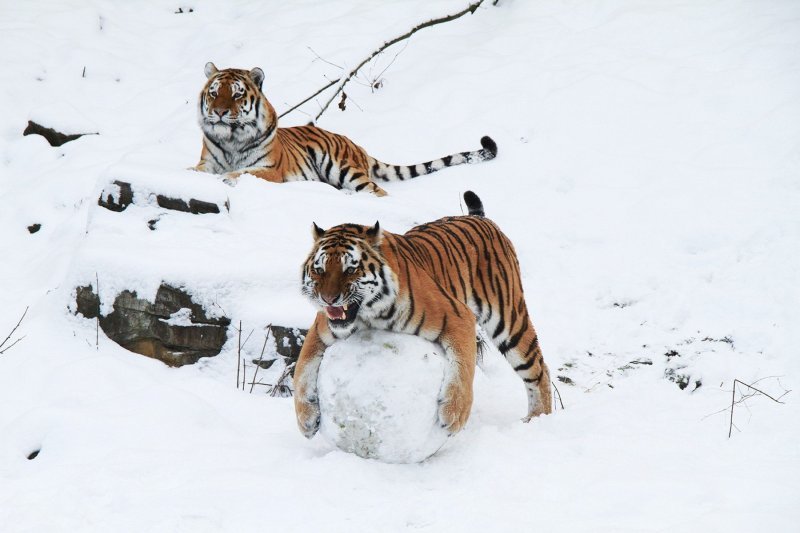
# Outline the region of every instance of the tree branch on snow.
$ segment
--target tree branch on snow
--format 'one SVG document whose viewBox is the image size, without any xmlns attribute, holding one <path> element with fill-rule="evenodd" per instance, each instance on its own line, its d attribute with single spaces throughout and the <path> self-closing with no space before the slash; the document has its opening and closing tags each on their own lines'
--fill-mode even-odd
<svg viewBox="0 0 800 533">
<path fill-rule="evenodd" d="M 557 395 L 558 401 L 560 405 L 562 410 L 565 410 L 564 405 L 561 396 L 560 392 L 555 384 L 551 382 L 551 383 Z M 553 402 L 555 408 L 555 397 Z"/>
<path fill-rule="evenodd" d="M 730 411 L 730 421 L 728 438 L 730 438 L 732 434 L 732 430 L 734 426 L 733 420 L 734 410 L 734 406 L 738 403 L 742 403 L 747 399 L 758 394 L 760 394 L 768 398 L 774 402 L 783 404 L 784 402 L 779 400 L 791 391 L 786 389 L 777 399 L 750 384 L 745 383 L 735 378 L 732 393 L 732 397 Z M 736 387 L 737 384 L 748 388 L 755 392 L 748 395 L 742 395 L 741 399 L 737 402 L 735 401 Z"/>
<path fill-rule="evenodd" d="M 338 83 L 337 88 L 324 105 L 314 119 L 314 123 L 321 117 L 331 104 L 344 89 L 347 83 L 358 73 L 360 69 L 385 50 L 397 43 L 407 39 L 417 32 L 425 28 L 455 20 L 468 13 L 472 14 L 483 4 L 485 0 L 479 0 L 471 3 L 462 10 L 456 13 L 429 20 L 419 24 L 407 32 L 386 42 L 360 62 L 357 66 L 338 79 L 331 82 L 310 96 L 280 115 L 279 118 L 289 113 Z"/>
<path fill-rule="evenodd" d="M 254 386 L 256 382 L 258 371 L 260 367 L 260 363 L 263 361 L 263 357 L 266 346 L 270 335 L 272 331 L 272 324 L 269 324 L 266 329 L 267 329 L 267 333 L 265 336 L 265 338 L 259 358 L 255 365 L 255 369 L 249 393 L 252 393 Z"/>
<path fill-rule="evenodd" d="M 729 407 L 726 407 L 703 417 L 704 419 L 719 413 L 726 412 L 730 412 L 728 438 L 732 437 L 732 431 L 735 427 L 739 432 L 739 428 L 734 424 L 734 409 L 736 405 L 742 404 L 749 409 L 746 400 L 758 395 L 762 395 L 776 403 L 785 404 L 781 399 L 792 391 L 785 389 L 779 380 L 780 376 L 768 376 L 759 379 L 750 384 L 745 383 L 735 378 L 731 392 L 731 402 Z M 777 398 L 754 386 L 756 384 L 767 379 L 775 379 L 783 391 Z M 753 392 L 746 393 L 742 392 L 741 387 L 745 387 Z M 737 388 L 738 384 L 740 387 L 738 400 L 736 397 Z"/>
<path fill-rule="evenodd" d="M 24 336 L 18 338 L 9 345 L 5 346 L 6 344 L 13 335 L 18 328 L 22 322 L 28 311 L 29 307 L 26 308 L 22 315 L 15 326 L 12 329 L 5 339 L 0 343 L 0 354 L 4 353 L 15 345 L 22 340 Z"/>
<path fill-rule="evenodd" d="M 280 395 L 282 397 L 288 397 L 292 396 L 292 390 L 288 382 L 289 377 L 292 375 L 295 364 L 293 361 L 293 363 L 287 364 L 276 383 L 268 390 L 268 394 L 272 397 Z"/>
</svg>

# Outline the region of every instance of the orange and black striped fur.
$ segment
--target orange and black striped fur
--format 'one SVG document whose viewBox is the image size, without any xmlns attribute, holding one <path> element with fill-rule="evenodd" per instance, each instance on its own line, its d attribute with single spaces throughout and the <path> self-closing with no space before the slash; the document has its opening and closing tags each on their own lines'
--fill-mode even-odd
<svg viewBox="0 0 800 533">
<path fill-rule="evenodd" d="M 200 161 L 194 168 L 200 171 L 225 175 L 227 179 L 234 179 L 245 172 L 272 182 L 311 180 L 324 182 L 338 188 L 359 191 L 365 190 L 381 197 L 387 194 L 376 182 L 400 181 L 431 173 L 448 166 L 490 160 L 496 156 L 497 146 L 489 136 L 481 138 L 482 149 L 450 155 L 429 162 L 407 166 L 386 164 L 372 157 L 348 138 L 310 125 L 279 129 L 277 114 L 260 89 L 265 75 L 259 67 L 251 70 L 229 69 L 219 70 L 210 61 L 205 68 L 207 81 L 199 97 L 198 118 L 204 136 Z"/>
<path fill-rule="evenodd" d="M 524 382 L 528 392 L 528 412 L 525 420 L 551 412 L 551 380 L 524 299 L 519 266 L 512 243 L 493 222 L 485 218 L 481 201 L 469 190 L 464 196 L 469 210 L 469 216 L 448 217 L 416 227 L 402 235 L 382 231 L 378 223 L 371 227 L 347 223 L 324 231 L 314 225 L 315 244 L 303 267 L 302 292 L 320 309 L 305 339 L 295 370 L 295 406 L 299 429 L 309 438 L 318 430 L 319 416 L 316 385 L 318 370 L 325 348 L 359 328 L 374 328 L 417 335 L 440 345 L 448 360 L 448 372 L 441 394 L 440 423 L 454 433 L 461 429 L 469 417 L 472 400 L 472 387 L 476 358 L 476 324 L 481 326 Z"/>
</svg>

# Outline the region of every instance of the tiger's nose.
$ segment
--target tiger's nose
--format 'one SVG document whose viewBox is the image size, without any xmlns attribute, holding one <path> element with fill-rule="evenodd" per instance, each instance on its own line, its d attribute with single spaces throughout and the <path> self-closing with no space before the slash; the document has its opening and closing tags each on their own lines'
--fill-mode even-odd
<svg viewBox="0 0 800 533">
<path fill-rule="evenodd" d="M 321 298 L 326 304 L 331 305 L 337 300 L 338 296 L 339 295 L 321 294 L 320 295 Z"/>
<path fill-rule="evenodd" d="M 229 110 L 220 108 L 216 108 L 211 111 L 215 114 L 220 118 L 224 116 L 229 113 Z"/>
</svg>

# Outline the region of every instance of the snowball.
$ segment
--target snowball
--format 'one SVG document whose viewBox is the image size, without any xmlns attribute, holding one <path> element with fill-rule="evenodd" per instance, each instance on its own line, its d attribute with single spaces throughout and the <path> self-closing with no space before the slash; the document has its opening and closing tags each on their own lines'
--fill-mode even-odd
<svg viewBox="0 0 800 533">
<path fill-rule="evenodd" d="M 318 394 L 321 416 L 320 433 L 342 450 L 367 458 L 372 458 L 391 463 L 419 462 L 433 455 L 447 440 L 448 432 L 438 424 L 438 401 L 444 378 L 446 361 L 439 346 L 415 336 L 376 330 L 367 330 L 355 333 L 347 339 L 337 342 L 326 350 L 320 367 L 318 379 Z"/>
</svg>

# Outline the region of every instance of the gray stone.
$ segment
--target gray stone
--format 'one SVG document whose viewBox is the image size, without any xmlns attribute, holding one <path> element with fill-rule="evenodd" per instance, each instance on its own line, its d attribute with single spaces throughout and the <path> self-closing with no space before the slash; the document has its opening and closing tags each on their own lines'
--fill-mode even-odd
<svg viewBox="0 0 800 533">
<path fill-rule="evenodd" d="M 180 198 L 174 198 L 160 194 L 156 194 L 156 202 L 161 208 L 194 214 L 219 214 L 222 208 L 229 211 L 229 205 L 226 201 L 222 206 L 215 203 L 191 198 L 187 200 Z M 134 196 L 131 183 L 115 180 L 104 188 L 98 200 L 98 205 L 112 211 L 119 212 L 123 211 L 130 205 L 134 203 Z M 153 224 L 150 229 L 156 229 Z"/>
<path fill-rule="evenodd" d="M 110 186 L 106 186 L 98 200 L 98 205 L 112 211 L 119 212 L 124 211 L 133 201 L 133 191 L 130 183 L 118 181 L 114 181 Z"/>
<path fill-rule="evenodd" d="M 197 362 L 200 358 L 218 355 L 227 338 L 227 328 L 230 323 L 228 318 L 209 318 L 203 307 L 192 300 L 191 296 L 180 289 L 162 283 L 153 302 L 139 298 L 135 292 L 124 291 L 116 296 L 112 312 L 105 316 L 101 315 L 99 298 L 90 286 L 78 287 L 76 293 L 77 312 L 88 318 L 98 318 L 100 326 L 107 336 L 128 350 L 160 360 L 171 366 L 180 366 Z M 190 309 L 190 325 L 169 323 L 170 316 L 182 309 Z"/>
</svg>

